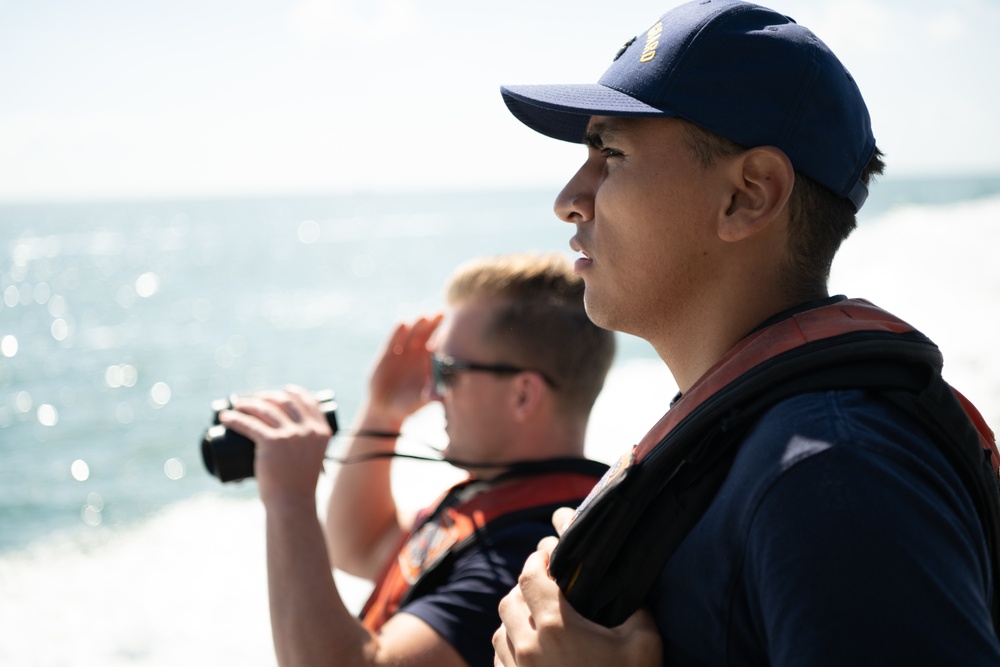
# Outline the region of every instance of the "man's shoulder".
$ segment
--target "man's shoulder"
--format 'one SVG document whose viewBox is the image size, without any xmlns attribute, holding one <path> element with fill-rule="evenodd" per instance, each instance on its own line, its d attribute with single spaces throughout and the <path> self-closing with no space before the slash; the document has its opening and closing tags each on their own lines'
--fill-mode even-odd
<svg viewBox="0 0 1000 667">
<path fill-rule="evenodd" d="M 938 451 L 931 438 L 923 428 L 901 410 L 875 393 L 862 390 L 837 390 L 805 393 L 782 400 L 767 410 L 745 436 L 743 444 L 753 447 L 771 447 L 786 467 L 796 461 L 795 446 L 790 446 L 793 442 L 805 440 L 825 443 L 823 450 L 836 445 L 849 445 L 860 449 L 875 448 L 882 450 L 900 448 L 910 451 L 917 450 L 930 453 Z"/>
<path fill-rule="evenodd" d="M 739 448 L 727 485 L 735 496 L 751 502 L 743 506 L 748 510 L 788 478 L 805 479 L 806 483 L 785 486 L 807 489 L 814 485 L 836 482 L 842 484 L 879 486 L 887 477 L 911 479 L 913 488 L 960 504 L 965 512 L 967 502 L 960 479 L 930 435 L 902 411 L 873 393 L 857 390 L 840 390 L 804 394 L 783 400 L 768 410 L 746 434 Z"/>
</svg>

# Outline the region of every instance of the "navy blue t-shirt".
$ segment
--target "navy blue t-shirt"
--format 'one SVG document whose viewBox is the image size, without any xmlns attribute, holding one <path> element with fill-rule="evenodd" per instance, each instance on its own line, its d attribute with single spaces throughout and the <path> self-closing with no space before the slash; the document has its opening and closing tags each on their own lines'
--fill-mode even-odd
<svg viewBox="0 0 1000 667">
<path fill-rule="evenodd" d="M 990 616 L 991 575 L 987 549 L 976 511 L 961 482 L 935 444 L 895 408 L 860 390 L 806 394 L 786 400 L 769 410 L 747 436 L 718 495 L 666 565 L 649 600 L 663 639 L 665 665 L 758 665 L 819 667 L 825 665 L 1000 665 L 1000 652 Z"/>
<path fill-rule="evenodd" d="M 501 600 L 516 584 L 528 556 L 536 550 L 539 541 L 546 536 L 555 535 L 555 531 L 550 522 L 522 522 L 491 532 L 487 544 L 480 540 L 475 541 L 457 556 L 444 582 L 425 595 L 419 597 L 400 608 L 396 613 L 406 613 L 420 618 L 451 644 L 471 667 L 493 666 L 494 652 L 491 638 L 500 625 L 498 606 Z"/>
</svg>

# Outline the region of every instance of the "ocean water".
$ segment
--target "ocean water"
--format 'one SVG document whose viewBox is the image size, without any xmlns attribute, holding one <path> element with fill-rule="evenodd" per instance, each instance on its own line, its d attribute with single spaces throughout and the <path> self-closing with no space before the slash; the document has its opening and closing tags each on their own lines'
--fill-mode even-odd
<svg viewBox="0 0 1000 667">
<path fill-rule="evenodd" d="M 32 666 L 226 664 L 274 666 L 267 611 L 262 512 L 253 481 L 223 485 L 204 471 L 198 445 L 211 416 L 210 401 L 233 393 L 293 383 L 337 392 L 341 425 L 349 425 L 364 390 L 367 369 L 394 322 L 440 308 L 442 283 L 458 263 L 472 257 L 519 250 L 566 252 L 571 230 L 551 215 L 552 192 L 362 195 L 318 198 L 0 205 L 0 664 Z M 1000 268 L 994 258 L 1000 237 L 1000 178 L 886 182 L 876 186 L 857 232 L 847 241 L 833 269 L 832 291 L 865 297 L 899 314 L 932 337 L 946 351 L 946 377 L 980 406 L 990 424 L 1000 424 L 1000 357 L 993 344 L 1000 314 Z M 619 355 L 594 412 L 587 445 L 590 456 L 609 462 L 636 441 L 664 410 L 676 386 L 647 343 L 619 335 Z M 428 502 L 461 474 L 443 464 L 400 461 L 394 467 L 393 487 L 405 505 Z M 428 406 L 409 423 L 407 447 L 418 453 L 423 443 L 442 444 L 442 417 L 438 406 Z M 338 572 L 337 581 L 350 608 L 359 608 L 370 586 Z"/>
</svg>

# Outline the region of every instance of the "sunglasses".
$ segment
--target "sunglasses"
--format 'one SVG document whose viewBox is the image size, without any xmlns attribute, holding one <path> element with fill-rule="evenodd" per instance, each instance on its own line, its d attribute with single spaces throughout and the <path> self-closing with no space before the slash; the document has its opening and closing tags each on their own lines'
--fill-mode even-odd
<svg viewBox="0 0 1000 667">
<path fill-rule="evenodd" d="M 553 389 L 558 387 L 545 373 L 538 370 L 520 367 L 508 364 L 484 364 L 455 359 L 454 357 L 431 354 L 430 360 L 435 392 L 439 395 L 443 395 L 446 389 L 451 383 L 454 376 L 461 372 L 487 372 L 502 375 L 511 375 L 523 372 L 537 372 Z"/>
</svg>

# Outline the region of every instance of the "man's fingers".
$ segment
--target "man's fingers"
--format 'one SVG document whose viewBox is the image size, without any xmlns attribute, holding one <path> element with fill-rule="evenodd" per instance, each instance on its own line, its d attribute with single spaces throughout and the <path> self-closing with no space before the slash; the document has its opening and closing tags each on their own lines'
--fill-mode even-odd
<svg viewBox="0 0 1000 667">
<path fill-rule="evenodd" d="M 514 596 L 515 592 L 523 605 L 525 618 L 533 630 L 540 626 L 558 620 L 561 614 L 559 602 L 561 592 L 548 573 L 549 551 L 535 551 L 526 561 L 516 587 L 509 596 Z"/>
<path fill-rule="evenodd" d="M 502 624 L 500 629 L 494 634 L 493 643 L 496 656 L 500 659 L 500 664 L 508 666 L 517 665 L 519 653 L 513 638 L 532 638 L 534 633 L 534 624 L 531 613 L 526 604 L 519 585 L 513 588 L 500 602 L 498 609 Z"/>
<path fill-rule="evenodd" d="M 280 404 L 292 421 L 299 422 L 306 417 L 317 420 L 325 421 L 325 417 L 319 407 L 319 403 L 312 392 L 298 385 L 288 385 Z"/>
<path fill-rule="evenodd" d="M 553 537 L 547 537 L 540 541 L 539 546 L 544 547 L 534 552 L 527 558 L 523 567 L 521 576 L 519 580 L 524 579 L 540 578 L 546 581 L 551 581 L 547 571 L 550 554 L 552 549 L 558 542 L 557 538 Z"/>
<path fill-rule="evenodd" d="M 562 536 L 575 514 L 575 509 L 568 507 L 563 507 L 556 510 L 553 514 L 552 519 L 552 523 L 556 530 L 558 535 Z"/>
<path fill-rule="evenodd" d="M 516 667 L 516 660 L 514 656 L 513 647 L 505 628 L 502 624 L 501 627 L 494 633 L 492 641 L 495 650 L 494 667 Z"/>
<path fill-rule="evenodd" d="M 521 617 L 526 616 L 527 612 L 521 592 L 517 584 L 507 595 L 502 598 L 498 606 L 498 613 L 504 626 L 516 626 L 520 624 Z"/>
<path fill-rule="evenodd" d="M 286 412 L 273 401 L 267 399 L 265 394 L 238 398 L 233 401 L 233 411 L 256 418 L 265 425 L 273 428 L 278 427 L 287 416 Z M 241 423 L 248 420 L 240 418 Z"/>
<path fill-rule="evenodd" d="M 420 317 L 413 325 L 410 338 L 415 351 L 421 353 L 426 353 L 428 341 L 441 322 L 444 315 L 440 313 L 430 317 Z"/>
<path fill-rule="evenodd" d="M 536 547 L 536 551 L 551 554 L 558 542 L 558 538 L 553 536 L 548 536 L 541 539 Z"/>
<path fill-rule="evenodd" d="M 233 403 L 233 409 L 220 413 L 220 420 L 228 427 L 232 426 L 233 430 L 256 441 L 275 436 L 279 431 L 287 434 L 304 433 L 303 429 L 316 430 L 315 424 L 322 423 L 325 427 L 326 421 L 314 396 L 302 387 L 291 385 L 284 391 L 269 391 L 235 399 Z"/>
<path fill-rule="evenodd" d="M 256 442 L 266 437 L 265 428 L 271 427 L 264 419 L 256 415 L 249 414 L 236 410 L 225 410 L 219 413 L 220 422 L 227 428 L 238 434 L 248 438 Z"/>
<path fill-rule="evenodd" d="M 443 316 L 441 313 L 430 317 L 423 316 L 418 318 L 411 323 L 400 323 L 394 331 L 389 341 L 388 348 L 394 355 L 411 355 L 415 354 L 422 355 L 427 353 L 427 342 L 440 323 Z"/>
<path fill-rule="evenodd" d="M 395 328 L 391 334 L 386 346 L 386 352 L 401 356 L 405 351 L 405 345 L 410 333 L 410 325 L 401 321 Z"/>
</svg>

